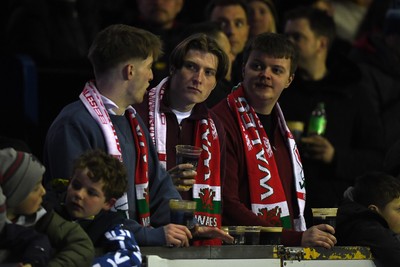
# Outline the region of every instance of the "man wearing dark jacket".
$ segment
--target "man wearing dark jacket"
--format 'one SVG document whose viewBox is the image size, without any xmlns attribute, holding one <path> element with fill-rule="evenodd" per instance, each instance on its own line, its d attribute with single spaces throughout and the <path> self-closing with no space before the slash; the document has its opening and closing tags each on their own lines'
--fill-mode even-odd
<svg viewBox="0 0 400 267">
<path fill-rule="evenodd" d="M 331 207 L 337 207 L 346 188 L 351 185 L 355 177 L 368 170 L 377 170 L 381 168 L 383 156 L 383 135 L 381 123 L 372 106 L 372 102 L 369 94 L 371 89 L 362 69 L 355 64 L 345 59 L 335 60 L 338 64 L 327 65 L 327 59 L 329 50 L 335 35 L 334 21 L 322 11 L 310 8 L 300 8 L 287 12 L 285 27 L 285 32 L 297 47 L 299 52 L 299 67 L 296 73 L 296 78 L 289 88 L 282 94 L 279 102 L 285 112 L 286 121 L 300 121 L 304 123 L 306 129 L 312 112 L 319 102 L 324 102 L 327 119 L 325 135 L 311 135 L 306 130 L 300 144 L 300 151 L 303 160 L 305 175 L 307 180 L 306 185 L 307 196 L 306 219 L 311 222 L 310 208 Z"/>
</svg>

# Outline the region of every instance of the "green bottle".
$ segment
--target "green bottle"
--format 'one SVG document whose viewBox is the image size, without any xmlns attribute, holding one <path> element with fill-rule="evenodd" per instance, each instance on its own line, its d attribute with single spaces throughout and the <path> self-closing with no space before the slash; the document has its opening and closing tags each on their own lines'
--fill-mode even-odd
<svg viewBox="0 0 400 267">
<path fill-rule="evenodd" d="M 325 133 L 326 126 L 327 122 L 324 102 L 319 102 L 316 107 L 312 112 L 309 123 L 308 128 L 308 134 L 309 136 L 314 135 L 324 135 Z"/>
</svg>

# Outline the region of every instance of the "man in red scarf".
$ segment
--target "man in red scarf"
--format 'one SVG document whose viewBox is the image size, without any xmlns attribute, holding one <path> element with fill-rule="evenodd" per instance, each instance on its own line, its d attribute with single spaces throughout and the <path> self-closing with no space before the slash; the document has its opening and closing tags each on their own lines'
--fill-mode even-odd
<svg viewBox="0 0 400 267">
<path fill-rule="evenodd" d="M 294 47 L 286 37 L 279 34 L 266 33 L 258 35 L 244 49 L 242 70 L 243 80 L 226 99 L 212 109 L 223 123 L 226 131 L 226 144 L 227 160 L 230 164 L 226 171 L 226 181 L 223 185 L 224 189 L 223 196 L 224 207 L 223 212 L 223 225 L 246 225 L 279 226 L 283 227 L 282 243 L 287 246 L 319 246 L 330 248 L 335 245 L 334 228 L 326 224 L 314 226 L 307 230 L 303 214 L 305 205 L 304 173 L 295 141 L 287 126 L 282 112 L 277 101 L 282 91 L 289 86 L 294 77 L 294 72 L 297 66 L 297 53 Z"/>
<path fill-rule="evenodd" d="M 205 34 L 194 34 L 185 39 L 175 47 L 170 56 L 170 75 L 161 81 L 159 85 L 149 90 L 143 103 L 135 107 L 148 127 L 160 161 L 169 172 L 176 183 L 183 199 L 194 200 L 198 203 L 195 215 L 201 225 L 221 228 L 221 185 L 224 177 L 225 151 L 225 130 L 213 112 L 209 110 L 204 102 L 215 87 L 218 81 L 224 78 L 228 69 L 229 60 L 227 56 L 214 40 Z M 177 164 L 177 157 L 175 148 L 177 144 L 192 145 L 202 148 L 196 171 L 191 170 L 193 166 L 185 164 Z M 201 244 L 214 245 L 221 244 L 221 239 L 203 242 Z M 187 184 L 193 184 L 193 187 L 181 186 Z"/>
</svg>

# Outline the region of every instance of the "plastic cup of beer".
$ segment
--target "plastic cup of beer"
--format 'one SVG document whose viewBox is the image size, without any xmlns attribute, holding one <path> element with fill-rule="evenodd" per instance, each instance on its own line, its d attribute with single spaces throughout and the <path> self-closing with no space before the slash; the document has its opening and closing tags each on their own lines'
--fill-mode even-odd
<svg viewBox="0 0 400 267">
<path fill-rule="evenodd" d="M 220 228 L 223 230 L 233 237 L 234 239 L 232 243 L 224 243 L 222 244 L 231 245 L 244 245 L 245 243 L 245 227 L 243 226 L 224 226 Z"/>
<path fill-rule="evenodd" d="M 291 132 L 297 144 L 298 143 L 299 143 L 304 131 L 304 123 L 301 121 L 287 121 L 287 125 Z"/>
<path fill-rule="evenodd" d="M 260 243 L 260 234 L 261 226 L 244 226 L 245 230 L 244 228 L 245 234 L 244 232 L 245 238 L 245 245 L 259 245 Z"/>
<path fill-rule="evenodd" d="M 323 224 L 328 224 L 335 228 L 336 226 L 336 222 L 337 208 L 312 208 L 313 219 L 313 223 L 314 225 Z"/>
<path fill-rule="evenodd" d="M 187 227 L 191 232 L 195 231 L 195 224 L 194 215 L 196 208 L 196 203 L 195 201 L 185 200 L 175 199 L 171 199 L 169 203 L 170 211 L 170 217 L 171 223 L 183 225 Z"/>
<path fill-rule="evenodd" d="M 200 155 L 202 151 L 202 148 L 190 145 L 176 145 L 176 154 L 177 164 L 189 163 L 193 165 L 195 170 L 197 167 Z"/>
<path fill-rule="evenodd" d="M 260 244 L 263 245 L 280 245 L 281 243 L 281 238 L 283 227 L 261 227 L 260 238 Z"/>
<path fill-rule="evenodd" d="M 202 152 L 202 148 L 190 145 L 176 145 L 176 163 L 178 164 L 182 164 L 189 163 L 193 165 L 193 169 L 186 169 L 189 170 L 196 170 L 197 168 L 201 152 Z M 178 185 L 183 191 L 187 191 L 193 186 L 189 185 Z"/>
</svg>

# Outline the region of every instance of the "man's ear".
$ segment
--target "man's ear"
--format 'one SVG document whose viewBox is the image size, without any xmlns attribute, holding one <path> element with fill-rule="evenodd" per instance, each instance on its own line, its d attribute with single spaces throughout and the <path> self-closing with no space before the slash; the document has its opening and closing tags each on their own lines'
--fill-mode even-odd
<svg viewBox="0 0 400 267">
<path fill-rule="evenodd" d="M 103 210 L 107 210 L 107 211 L 111 209 L 115 204 L 116 203 L 116 199 L 115 198 L 111 198 L 111 199 L 105 202 L 103 208 Z"/>
<path fill-rule="evenodd" d="M 328 37 L 324 36 L 320 36 L 319 39 L 320 48 L 325 50 L 328 51 L 329 41 Z"/>
<path fill-rule="evenodd" d="M 169 72 L 170 75 L 173 75 L 174 74 L 176 69 L 175 68 L 174 66 L 171 66 Z"/>
<path fill-rule="evenodd" d="M 368 206 L 368 209 L 377 213 L 380 213 L 379 209 L 376 205 L 372 205 L 372 204 Z"/>
<path fill-rule="evenodd" d="M 293 75 L 290 75 L 285 86 L 285 88 L 289 87 L 293 80 L 294 80 L 295 74 L 291 74 Z"/>
<path fill-rule="evenodd" d="M 123 69 L 123 74 L 125 79 L 129 80 L 133 79 L 135 72 L 135 66 L 132 64 L 127 64 Z"/>
</svg>

